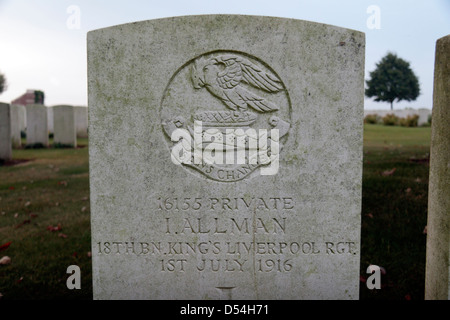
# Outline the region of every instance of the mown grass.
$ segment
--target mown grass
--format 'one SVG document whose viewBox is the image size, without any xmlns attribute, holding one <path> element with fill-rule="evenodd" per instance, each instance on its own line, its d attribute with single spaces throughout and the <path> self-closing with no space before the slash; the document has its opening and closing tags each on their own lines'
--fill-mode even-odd
<svg viewBox="0 0 450 320">
<path fill-rule="evenodd" d="M 26 149 L 14 150 L 12 158 L 30 160 L 15 165 L 0 167 L 0 245 L 11 242 L 8 248 L 0 252 L 0 256 L 11 256 L 11 264 L 0 266 L 0 291 L 3 300 L 34 299 L 92 299 L 92 287 L 90 250 L 89 171 L 87 140 L 81 140 L 78 144 L 87 146 L 75 149 Z M 428 159 L 431 128 L 390 127 L 378 125 L 365 125 L 362 210 L 360 299 L 373 299 L 397 300 L 412 299 L 422 300 L 424 296 L 425 248 L 426 238 L 424 230 L 426 224 L 428 180 Z M 382 290 L 368 290 L 364 281 L 369 275 L 365 272 L 370 263 L 380 266 L 387 272 L 382 275 Z M 68 265 L 78 265 L 81 270 L 81 290 L 69 290 L 66 285 Z"/>
<path fill-rule="evenodd" d="M 13 150 L 13 160 L 29 160 L 15 165 L 0 167 L 0 245 L 11 242 L 7 249 L 0 252 L 0 256 L 8 255 L 11 259 L 11 264 L 0 266 L 0 292 L 5 300 L 10 299 L 88 299 L 92 297 L 90 246 L 90 232 L 88 158 L 87 140 L 80 140 L 81 147 L 74 149 L 51 148 L 41 149 L 25 149 Z M 82 290 L 68 290 L 66 284 L 68 276 L 66 272 L 68 265 L 79 265 L 82 271 L 81 284 Z"/>
<path fill-rule="evenodd" d="M 426 235 L 429 161 L 429 154 L 431 131 L 429 127 L 408 128 L 377 125 L 365 125 L 364 138 L 363 188 L 362 209 L 361 248 L 361 274 L 363 280 L 369 276 L 366 272 L 367 267 L 372 264 L 382 267 L 385 272 L 381 277 L 383 287 L 379 290 L 369 290 L 363 281 L 360 287 L 360 299 L 366 299 L 407 300 L 411 299 L 424 300 Z"/>
</svg>

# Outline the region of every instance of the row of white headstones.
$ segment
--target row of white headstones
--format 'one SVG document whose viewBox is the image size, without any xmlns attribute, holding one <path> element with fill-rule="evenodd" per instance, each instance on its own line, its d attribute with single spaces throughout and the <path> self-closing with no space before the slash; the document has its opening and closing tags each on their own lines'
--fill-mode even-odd
<svg viewBox="0 0 450 320">
<path fill-rule="evenodd" d="M 58 143 L 62 145 L 76 147 L 77 143 L 77 138 L 83 138 L 87 137 L 88 129 L 88 107 L 80 106 L 61 105 L 49 107 L 37 104 L 24 106 L 22 105 L 12 105 L 5 103 L 0 103 L 0 159 L 7 160 L 11 159 L 12 155 L 12 149 L 22 147 L 22 134 L 26 133 L 26 145 L 34 145 L 39 144 L 45 147 L 49 146 L 49 134 L 53 134 L 54 138 L 54 143 Z"/>
</svg>

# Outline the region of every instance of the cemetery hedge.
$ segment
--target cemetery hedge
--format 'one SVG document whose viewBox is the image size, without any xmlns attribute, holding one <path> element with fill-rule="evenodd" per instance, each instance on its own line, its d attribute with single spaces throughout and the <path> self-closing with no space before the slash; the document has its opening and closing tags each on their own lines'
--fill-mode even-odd
<svg viewBox="0 0 450 320">
<path fill-rule="evenodd" d="M 389 113 L 382 117 L 376 114 L 369 114 L 365 116 L 364 121 L 365 124 L 383 124 L 387 126 L 395 126 L 414 127 L 418 127 L 419 115 L 415 114 L 406 116 L 406 118 L 399 117 L 392 113 Z M 428 118 L 428 122 L 420 125 L 422 126 L 431 126 L 431 114 Z"/>
<path fill-rule="evenodd" d="M 65 300 L 92 300 L 90 243 L 89 184 L 89 172 L 87 139 L 80 139 L 77 149 L 64 148 L 22 149 L 13 151 L 13 163 L 0 166 L 0 257 L 7 256 L 11 258 L 11 263 L 0 266 L 0 300 L 45 300 L 56 299 Z M 424 300 L 424 288 L 426 229 L 430 127 L 413 127 L 387 126 L 376 124 L 365 124 L 364 135 L 363 189 L 362 210 L 360 285 L 360 300 Z M 371 263 L 382 267 L 383 273 L 381 277 L 382 288 L 370 290 L 365 286 L 368 275 L 365 270 Z M 69 265 L 78 265 L 81 270 L 81 290 L 67 290 L 66 281 L 69 276 L 66 271 Z"/>
</svg>

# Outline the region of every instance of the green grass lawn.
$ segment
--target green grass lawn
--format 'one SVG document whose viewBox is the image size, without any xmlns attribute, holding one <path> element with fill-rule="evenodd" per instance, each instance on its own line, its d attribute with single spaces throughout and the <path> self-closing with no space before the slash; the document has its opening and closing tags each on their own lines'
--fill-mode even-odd
<svg viewBox="0 0 450 320">
<path fill-rule="evenodd" d="M 375 148 L 398 148 L 413 147 L 411 148 L 422 147 L 429 148 L 431 136 L 431 127 L 412 127 L 390 126 L 365 124 L 364 129 L 364 147 L 369 151 Z"/>
<path fill-rule="evenodd" d="M 386 273 L 382 277 L 382 290 L 369 290 L 363 282 L 360 287 L 360 299 L 415 299 L 422 300 L 424 296 L 426 235 L 424 231 L 427 221 L 427 207 L 429 160 L 429 147 L 431 135 L 430 127 L 407 128 L 403 127 L 392 127 L 379 125 L 365 125 L 364 130 L 363 196 L 362 203 L 361 258 L 361 275 L 367 278 L 366 269 L 371 264 L 383 267 Z"/>
<path fill-rule="evenodd" d="M 90 299 L 92 295 L 90 247 L 90 231 L 88 157 L 87 139 L 81 139 L 78 143 L 81 147 L 74 149 L 59 149 L 55 148 L 39 149 L 22 149 L 13 151 L 13 160 L 30 160 L 13 165 L 0 167 L 0 245 L 11 242 L 8 248 L 0 252 L 0 257 L 6 255 L 11 258 L 11 265 L 0 265 L 0 292 L 5 299 Z M 68 290 L 66 284 L 68 265 L 80 265 L 82 276 L 81 290 Z"/>
<path fill-rule="evenodd" d="M 91 266 L 90 250 L 89 171 L 87 140 L 79 140 L 80 149 L 21 149 L 13 151 L 13 157 L 18 163 L 12 166 L 0 166 L 0 247 L 10 242 L 10 246 L 0 252 L 0 256 L 11 256 L 11 264 L 0 266 L 0 291 L 3 300 L 32 299 L 46 300 L 51 299 L 92 299 Z M 395 300 L 413 299 L 422 300 L 424 296 L 425 246 L 426 236 L 423 232 L 426 224 L 428 180 L 428 159 L 431 128 L 390 127 L 378 125 L 364 125 L 364 157 L 361 242 L 361 273 L 360 298 Z M 382 290 L 369 290 L 364 282 L 367 267 L 371 264 L 383 267 L 386 273 L 382 275 Z M 70 290 L 65 286 L 68 275 L 65 271 L 69 265 L 78 265 L 81 270 L 81 290 Z"/>
</svg>

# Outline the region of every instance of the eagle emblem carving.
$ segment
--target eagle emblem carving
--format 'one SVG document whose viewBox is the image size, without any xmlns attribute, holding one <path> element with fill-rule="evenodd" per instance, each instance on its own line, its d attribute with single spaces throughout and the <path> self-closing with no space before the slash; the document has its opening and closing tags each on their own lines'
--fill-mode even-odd
<svg viewBox="0 0 450 320">
<path fill-rule="evenodd" d="M 201 57 L 195 60 L 191 70 L 191 76 L 194 88 L 197 89 L 205 88 L 214 96 L 221 100 L 225 105 L 229 109 L 241 112 L 245 111 L 250 107 L 255 110 L 261 112 L 268 112 L 275 111 L 279 109 L 277 105 L 248 88 L 251 87 L 257 88 L 269 93 L 275 93 L 284 90 L 281 81 L 273 74 L 264 71 L 255 64 L 243 57 L 231 54 L 224 54 L 209 58 Z M 250 85 L 247 87 L 242 84 Z"/>
</svg>

